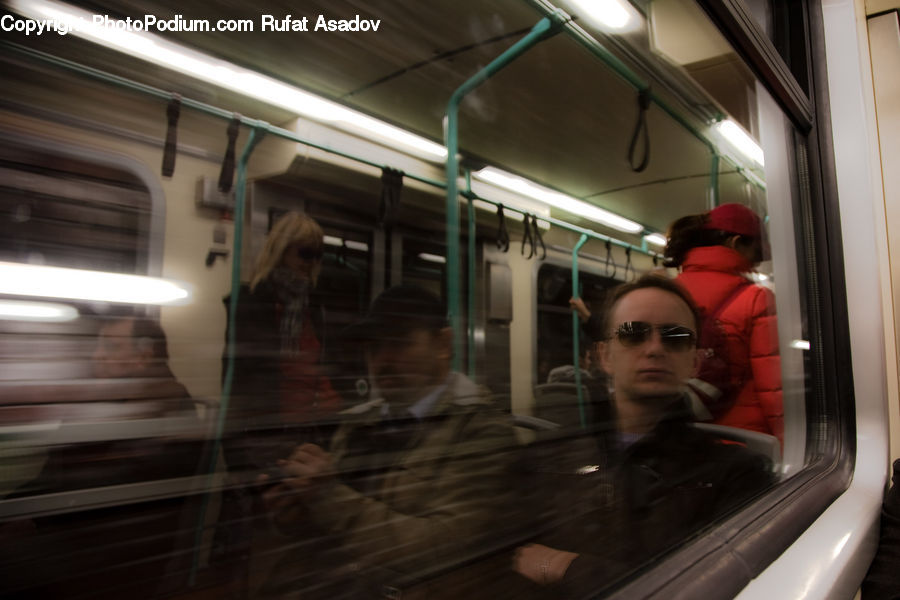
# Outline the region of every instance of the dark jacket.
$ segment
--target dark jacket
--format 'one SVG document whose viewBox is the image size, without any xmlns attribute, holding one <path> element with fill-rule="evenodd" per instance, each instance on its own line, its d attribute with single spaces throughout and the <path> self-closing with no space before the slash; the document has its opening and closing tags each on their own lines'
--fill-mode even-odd
<svg viewBox="0 0 900 600">
<path fill-rule="evenodd" d="M 892 600 L 900 598 L 900 458 L 893 463 L 893 485 L 884 500 L 882 511 L 880 538 L 878 550 L 862 586 L 862 600 Z"/>
<path fill-rule="evenodd" d="M 280 303 L 272 284 L 264 280 L 252 291 L 245 285 L 240 287 L 235 324 L 234 368 L 226 413 L 226 436 L 224 444 L 225 459 L 230 471 L 250 469 L 258 472 L 274 464 L 277 459 L 285 458 L 296 441 L 283 448 L 268 435 L 284 426 L 281 416 L 281 393 L 283 377 L 281 367 L 281 345 L 279 307 Z M 309 314 L 315 334 L 324 350 L 324 312 L 316 293 L 310 295 Z M 226 378 L 229 362 L 228 343 L 230 330 L 226 330 L 222 375 Z M 229 315 L 231 295 L 222 300 Z M 328 412 L 336 412 L 339 406 L 329 407 Z M 266 443 L 257 443 L 262 438 Z M 324 440 L 313 440 L 320 443 Z"/>
<path fill-rule="evenodd" d="M 621 450 L 615 431 L 600 432 L 593 456 L 577 451 L 562 455 L 553 474 L 557 481 L 544 488 L 556 490 L 557 511 L 552 529 L 539 542 L 552 547 L 580 554 L 569 567 L 561 584 L 548 591 L 560 598 L 591 597 L 623 576 L 681 543 L 774 482 L 768 459 L 736 444 L 726 443 L 712 435 L 694 428 L 689 424 L 687 411 L 680 410 L 638 441 Z"/>
<path fill-rule="evenodd" d="M 293 551 L 281 561 L 266 589 L 267 597 L 338 598 L 384 597 L 385 590 L 400 589 L 404 598 L 447 598 L 468 597 L 460 591 L 470 572 L 456 572 L 456 568 L 479 555 L 499 534 L 498 521 L 506 515 L 512 499 L 508 476 L 510 452 L 519 447 L 507 419 L 491 405 L 484 390 L 462 375 L 452 373 L 445 390 L 422 422 L 412 420 L 406 429 L 386 429 L 381 398 L 344 411 L 345 422 L 338 428 L 331 450 L 340 478 L 320 489 L 318 494 L 306 503 L 306 519 L 289 531 L 294 535 Z M 501 568 L 509 569 L 506 556 Z"/>
</svg>

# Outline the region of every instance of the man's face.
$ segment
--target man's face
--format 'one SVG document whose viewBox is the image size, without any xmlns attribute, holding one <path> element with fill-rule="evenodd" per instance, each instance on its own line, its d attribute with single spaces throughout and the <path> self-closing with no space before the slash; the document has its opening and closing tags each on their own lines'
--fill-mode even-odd
<svg viewBox="0 0 900 600">
<path fill-rule="evenodd" d="M 370 375 L 388 403 L 397 406 L 409 406 L 421 398 L 428 388 L 441 382 L 448 372 L 450 359 L 450 329 L 446 328 L 438 331 L 418 329 L 405 334 L 390 334 L 391 339 L 369 342 L 365 348 Z"/>
<path fill-rule="evenodd" d="M 134 377 L 140 374 L 146 366 L 148 358 L 146 351 L 142 352 L 136 346 L 132 337 L 134 322 L 130 319 L 120 319 L 101 327 L 92 360 L 93 375 L 97 378 L 113 378 Z"/>
<path fill-rule="evenodd" d="M 618 301 L 614 307 L 609 323 L 611 338 L 601 345 L 601 357 L 604 368 L 612 377 L 617 398 L 627 401 L 638 402 L 654 398 L 667 398 L 680 393 L 686 380 L 693 376 L 698 366 L 696 346 L 679 347 L 675 344 L 665 344 L 657 327 L 682 327 L 696 333 L 693 313 L 681 298 L 667 291 L 656 288 L 642 288 L 629 293 Z M 653 329 L 641 344 L 623 343 L 615 333 L 622 324 L 628 322 L 640 322 L 652 325 Z"/>
</svg>

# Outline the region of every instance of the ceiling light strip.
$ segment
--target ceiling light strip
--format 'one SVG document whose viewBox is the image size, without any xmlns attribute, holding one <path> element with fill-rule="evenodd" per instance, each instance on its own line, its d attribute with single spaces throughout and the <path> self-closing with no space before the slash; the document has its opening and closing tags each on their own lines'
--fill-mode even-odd
<svg viewBox="0 0 900 600">
<path fill-rule="evenodd" d="M 80 313 L 72 306 L 56 303 L 0 300 L 0 320 L 42 322 L 64 322 L 76 319 Z"/>
<path fill-rule="evenodd" d="M 714 129 L 728 145 L 742 156 L 748 159 L 761 167 L 764 167 L 764 154 L 762 149 L 751 136 L 732 119 L 725 119 L 715 124 Z"/>
<path fill-rule="evenodd" d="M 665 246 L 667 243 L 667 237 L 659 233 L 651 233 L 642 237 L 650 244 L 661 247 Z"/>
<path fill-rule="evenodd" d="M 136 275 L 6 262 L 0 262 L 0 293 L 19 296 L 56 298 L 74 300 L 121 303 L 164 305 L 185 304 L 190 302 L 192 290 L 189 285 L 171 280 Z"/>
<path fill-rule="evenodd" d="M 77 36 L 189 76 L 290 111 L 305 117 L 330 124 L 349 133 L 371 135 L 382 143 L 433 162 L 443 161 L 446 157 L 446 148 L 442 145 L 326 99 L 261 74 L 187 48 L 150 33 L 117 29 L 94 24 L 92 14 L 68 5 L 47 0 L 9 0 L 8 5 L 15 12 L 34 20 L 51 20 L 69 27 L 69 35 Z"/>
<path fill-rule="evenodd" d="M 543 186 L 521 177 L 503 171 L 494 167 L 485 167 L 472 174 L 477 178 L 483 180 L 554 207 L 621 231 L 628 233 L 637 234 L 644 231 L 644 226 L 614 213 Z"/>
</svg>

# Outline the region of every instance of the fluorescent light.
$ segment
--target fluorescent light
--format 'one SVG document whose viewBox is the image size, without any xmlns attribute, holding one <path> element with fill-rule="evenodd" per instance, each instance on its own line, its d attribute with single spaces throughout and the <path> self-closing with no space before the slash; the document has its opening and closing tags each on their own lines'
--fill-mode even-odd
<svg viewBox="0 0 900 600">
<path fill-rule="evenodd" d="M 352 240 L 347 240 L 338 237 L 325 235 L 323 241 L 325 245 L 337 247 L 346 247 L 353 250 L 364 251 L 364 252 L 369 250 L 368 244 Z"/>
<path fill-rule="evenodd" d="M 591 24 L 603 30 L 613 32 L 621 32 L 634 29 L 639 26 L 641 19 L 628 2 L 624 0 L 568 0 L 568 2 L 578 14 Z"/>
<path fill-rule="evenodd" d="M 0 262 L 0 293 L 12 295 L 46 297 L 118 303 L 151 304 L 184 304 L 190 301 L 191 291 L 186 284 L 158 278 L 115 273 L 4 262 Z"/>
<path fill-rule="evenodd" d="M 716 131 L 738 152 L 756 163 L 760 166 L 764 166 L 764 154 L 760 146 L 736 123 L 730 119 L 726 119 L 715 124 Z"/>
<path fill-rule="evenodd" d="M 343 109 L 337 125 L 345 124 L 375 135 L 383 139 L 395 142 L 415 152 L 415 154 L 431 160 L 437 159 L 441 161 L 445 160 L 447 156 L 447 151 L 445 147 L 432 141 L 376 119 L 349 109 Z"/>
<path fill-rule="evenodd" d="M 807 340 L 794 340 L 790 343 L 791 348 L 805 350 L 810 350 L 810 342 Z"/>
<path fill-rule="evenodd" d="M 0 300 L 0 320 L 55 322 L 71 321 L 78 317 L 78 311 L 72 306 L 54 303 L 18 301 Z"/>
<path fill-rule="evenodd" d="M 345 244 L 347 248 L 351 249 L 365 252 L 369 250 L 368 244 L 351 240 L 345 240 Z"/>
<path fill-rule="evenodd" d="M 68 34 L 77 36 L 195 78 L 290 111 L 302 116 L 329 123 L 350 133 L 372 135 L 380 143 L 400 146 L 399 150 L 433 161 L 444 161 L 447 155 L 446 148 L 442 145 L 351 109 L 261 74 L 187 48 L 156 35 L 142 31 L 105 27 L 93 22 L 94 15 L 71 6 L 47 0 L 9 0 L 10 9 L 24 16 L 37 20 L 51 20 L 70 29 Z"/>
<path fill-rule="evenodd" d="M 658 246 L 663 247 L 667 244 L 667 238 L 663 235 L 659 233 L 653 233 L 644 236 L 644 240 L 651 244 Z"/>
<path fill-rule="evenodd" d="M 640 233 L 645 228 L 640 224 L 588 203 L 539 185 L 528 180 L 505 172 L 493 167 L 486 167 L 474 173 L 476 177 L 520 194 L 543 202 L 551 206 L 628 233 Z"/>
<path fill-rule="evenodd" d="M 427 253 L 419 253 L 418 258 L 426 261 L 435 263 L 444 264 L 446 263 L 446 258 L 443 256 Z"/>
<path fill-rule="evenodd" d="M 759 189 L 763 190 L 767 189 L 766 183 L 751 170 L 749 168 L 737 167 L 738 173 L 742 176 L 749 182 L 754 185 L 756 185 Z"/>
<path fill-rule="evenodd" d="M 489 210 L 496 211 L 496 205 L 491 203 L 498 203 L 503 204 L 505 208 L 513 208 L 508 214 L 510 218 L 520 221 L 524 218 L 522 213 L 532 214 L 538 217 L 550 217 L 551 213 L 550 207 L 546 203 L 523 196 L 510 190 L 479 179 L 476 172 L 476 177 L 469 182 L 475 195 L 491 202 L 481 202 L 480 200 L 475 199 L 475 206 Z M 467 183 L 460 178 L 459 189 L 465 189 Z M 465 203 L 465 199 L 461 198 L 460 202 Z"/>
</svg>

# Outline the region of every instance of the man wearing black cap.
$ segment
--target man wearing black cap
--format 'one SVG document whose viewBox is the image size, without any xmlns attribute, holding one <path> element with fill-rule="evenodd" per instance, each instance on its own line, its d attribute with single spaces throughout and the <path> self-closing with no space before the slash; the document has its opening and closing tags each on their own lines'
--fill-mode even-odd
<svg viewBox="0 0 900 600">
<path fill-rule="evenodd" d="M 484 390 L 462 375 L 451 371 L 452 335 L 439 299 L 420 287 L 405 285 L 388 289 L 375 299 L 366 318 L 352 327 L 347 335 L 364 346 L 374 399 L 344 412 L 345 421 L 336 433 L 329 451 L 310 443 L 299 446 L 281 466 L 287 479 L 268 495 L 276 522 L 285 530 L 301 526 L 305 538 L 316 535 L 330 551 L 317 552 L 306 546 L 282 560 L 277 574 L 264 591 L 277 595 L 301 593 L 302 597 L 393 597 L 402 592 L 407 598 L 414 587 L 424 597 L 458 597 L 460 589 L 451 572 L 465 562 L 477 557 L 487 543 L 498 541 L 497 519 L 503 513 L 509 488 L 506 453 L 517 445 L 506 417 L 491 406 Z"/>
</svg>

